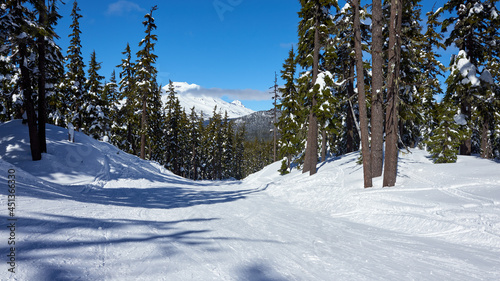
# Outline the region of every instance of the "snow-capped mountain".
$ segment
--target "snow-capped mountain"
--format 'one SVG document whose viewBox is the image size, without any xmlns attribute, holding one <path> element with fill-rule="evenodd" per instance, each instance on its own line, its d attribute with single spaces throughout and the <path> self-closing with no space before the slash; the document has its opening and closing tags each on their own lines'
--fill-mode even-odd
<svg viewBox="0 0 500 281">
<path fill-rule="evenodd" d="M 184 82 L 173 82 L 180 104 L 189 115 L 191 109 L 194 105 L 196 112 L 206 120 L 211 117 L 215 106 L 217 106 L 217 111 L 222 112 L 222 114 L 227 111 L 229 118 L 237 118 L 256 112 L 245 107 L 241 102 L 237 100 L 230 102 L 225 101 L 218 97 L 214 97 L 207 94 L 201 86 Z M 163 103 L 166 103 L 168 92 L 168 85 L 163 87 L 162 98 Z"/>
</svg>

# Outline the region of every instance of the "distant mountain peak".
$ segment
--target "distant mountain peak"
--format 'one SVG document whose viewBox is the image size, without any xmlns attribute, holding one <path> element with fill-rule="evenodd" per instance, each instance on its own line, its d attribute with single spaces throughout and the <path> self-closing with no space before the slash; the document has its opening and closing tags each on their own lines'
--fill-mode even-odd
<svg viewBox="0 0 500 281">
<path fill-rule="evenodd" d="M 177 96 L 181 105 L 189 115 L 189 113 L 192 107 L 195 107 L 195 111 L 206 120 L 211 117 L 215 106 L 217 106 L 217 111 L 223 114 L 227 112 L 229 118 L 239 118 L 255 112 L 255 111 L 247 108 L 238 100 L 231 102 L 224 101 L 219 97 L 208 94 L 203 87 L 196 84 L 190 84 L 186 82 L 173 82 Z M 168 85 L 162 88 L 162 99 L 163 103 L 166 103 L 168 89 Z"/>
</svg>

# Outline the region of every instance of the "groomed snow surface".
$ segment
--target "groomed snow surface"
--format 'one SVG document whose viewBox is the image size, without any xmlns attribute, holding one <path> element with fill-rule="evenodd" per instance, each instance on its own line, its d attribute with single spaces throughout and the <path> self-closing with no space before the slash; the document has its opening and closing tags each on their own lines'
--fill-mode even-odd
<svg viewBox="0 0 500 281">
<path fill-rule="evenodd" d="M 355 164 L 360 154 L 354 153 L 319 164 L 318 174 L 311 176 L 295 171 L 285 176 L 278 176 L 279 163 L 275 163 L 242 181 L 194 182 L 175 176 L 158 165 L 124 153 L 110 145 L 77 133 L 75 144 L 67 141 L 67 130 L 48 125 L 47 130 L 49 153 L 43 155 L 43 161 L 31 162 L 27 127 L 17 120 L 0 125 L 0 162 L 1 280 L 316 280 L 500 280 L 500 163 L 473 157 L 459 157 L 456 164 L 432 164 L 425 151 L 413 150 L 408 154 L 400 154 L 397 187 L 381 189 L 381 177 L 374 180 L 375 188 L 363 189 L 362 166 Z M 8 255 L 9 220 L 7 179 L 9 169 L 15 169 L 16 188 L 15 273 L 9 273 Z"/>
</svg>

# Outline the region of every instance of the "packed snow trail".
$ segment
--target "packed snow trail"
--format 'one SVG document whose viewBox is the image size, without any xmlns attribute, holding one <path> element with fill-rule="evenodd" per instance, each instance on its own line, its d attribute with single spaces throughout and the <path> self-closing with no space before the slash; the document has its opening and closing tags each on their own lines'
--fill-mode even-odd
<svg viewBox="0 0 500 281">
<path fill-rule="evenodd" d="M 77 144 L 66 143 L 63 129 L 49 126 L 49 149 L 57 146 L 38 163 L 30 162 L 27 134 L 20 125 L 10 122 L 0 126 L 0 181 L 7 182 L 7 170 L 16 169 L 16 219 L 16 274 L 9 273 L 7 264 L 2 262 L 0 280 L 437 280 L 500 280 L 500 179 L 498 163 L 471 157 L 461 157 L 456 165 L 432 165 L 423 151 L 415 150 L 410 154 L 400 156 L 398 187 L 386 189 L 379 188 L 363 189 L 361 167 L 355 163 L 359 154 L 351 154 L 319 166 L 318 174 L 310 177 L 295 171 L 285 177 L 277 174 L 280 163 L 276 163 L 242 181 L 208 182 L 192 182 L 173 175 L 158 165 L 121 152 L 108 144 L 98 142 L 77 133 Z M 1 221 L 7 223 L 6 187 L 0 192 Z M 2 254 L 8 251 L 5 226 L 0 233 L 5 242 L 0 247 Z"/>
</svg>

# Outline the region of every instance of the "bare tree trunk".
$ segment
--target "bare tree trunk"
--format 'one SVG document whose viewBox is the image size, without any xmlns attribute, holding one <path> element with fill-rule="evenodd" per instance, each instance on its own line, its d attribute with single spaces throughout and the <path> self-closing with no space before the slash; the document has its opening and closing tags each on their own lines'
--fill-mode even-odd
<svg viewBox="0 0 500 281">
<path fill-rule="evenodd" d="M 346 117 L 347 136 L 346 137 L 346 154 L 358 150 L 355 146 L 355 141 L 354 134 L 355 126 L 357 126 L 355 123 L 355 119 L 353 114 L 354 110 L 352 107 L 352 102 L 350 102 L 348 106 L 348 111 Z M 354 87 L 354 76 L 355 60 L 351 59 L 348 75 L 349 79 L 347 86 L 347 93 L 350 100 L 355 96 Z"/>
<path fill-rule="evenodd" d="M 45 131 L 46 123 L 46 49 L 45 36 L 42 34 L 38 34 L 37 42 L 38 48 L 39 57 L 38 64 L 39 75 L 38 86 L 38 135 L 41 153 L 47 153 L 46 134 L 46 129 Z M 39 4 L 39 23 L 41 27 L 46 27 L 47 12 L 44 0 L 38 0 Z"/>
<path fill-rule="evenodd" d="M 310 175 L 314 175 L 317 171 L 316 167 L 318 160 L 317 149 L 318 151 L 318 124 L 317 117 L 313 109 L 317 106 L 316 94 L 313 94 L 312 100 L 312 104 L 309 116 L 309 125 L 307 139 L 307 144 L 306 148 L 304 164 L 303 173 L 310 172 Z M 313 61 L 313 69 L 312 86 L 314 86 L 316 82 L 319 70 L 319 54 L 320 50 L 319 33 L 319 21 L 316 15 L 314 44 Z M 316 14 L 320 14 L 319 5 L 316 8 Z"/>
<path fill-rule="evenodd" d="M 462 155 L 466 155 L 470 156 L 472 153 L 472 141 L 470 136 L 468 136 L 468 138 L 464 140 L 460 146 L 459 150 L 459 154 Z M 467 120 L 470 120 L 471 115 L 471 111 L 469 102 L 465 101 L 463 101 L 461 105 L 461 113 L 465 115 L 467 118 Z"/>
<path fill-rule="evenodd" d="M 487 118 L 483 118 L 482 122 L 481 139 L 481 158 L 483 158 L 487 159 L 491 158 L 492 154 L 491 148 L 489 140 L 489 123 Z"/>
<path fill-rule="evenodd" d="M 321 160 L 322 162 L 326 162 L 327 152 L 327 134 L 326 129 L 323 129 L 322 132 L 322 145 L 321 156 Z"/>
<path fill-rule="evenodd" d="M 24 103 L 25 109 L 27 116 L 27 120 L 29 132 L 30 146 L 32 158 L 33 161 L 41 160 L 41 153 L 37 125 L 37 119 L 33 99 L 31 89 L 31 85 L 29 69 L 25 63 L 20 63 L 21 75 L 21 88 L 23 92 L 24 96 Z M 26 61 L 28 56 L 27 49 L 25 43 L 22 43 L 20 47 L 20 54 L 22 61 Z"/>
<path fill-rule="evenodd" d="M 147 123 L 146 116 L 147 105 L 146 100 L 146 94 L 143 94 L 142 105 L 142 109 L 141 128 L 141 138 L 140 157 L 141 159 L 145 159 L 145 152 L 146 134 L 146 121 Z"/>
<path fill-rule="evenodd" d="M 360 0 L 354 0 L 354 20 L 355 46 L 356 62 L 357 82 L 358 96 L 360 120 L 361 137 L 363 160 L 364 188 L 372 187 L 372 177 L 371 158 L 369 145 L 367 107 L 364 86 L 364 72 L 362 48 L 361 44 L 360 13 Z"/>
<path fill-rule="evenodd" d="M 398 149 L 397 145 L 398 137 L 399 93 L 399 70 L 401 50 L 401 43 L 400 38 L 402 18 L 402 4 L 401 0 L 392 0 L 391 5 L 390 30 L 389 37 L 389 61 L 388 90 L 386 116 L 386 142 L 383 186 L 395 186 L 397 175 Z"/>
<path fill-rule="evenodd" d="M 381 0 L 372 0 L 372 95 L 371 118 L 371 149 L 372 171 L 372 177 L 378 177 L 382 175 L 383 163 L 383 134 L 384 126 L 383 121 L 384 117 L 383 108 L 383 56 L 382 57 L 384 39 L 382 34 L 383 18 L 381 3 Z"/>
</svg>

